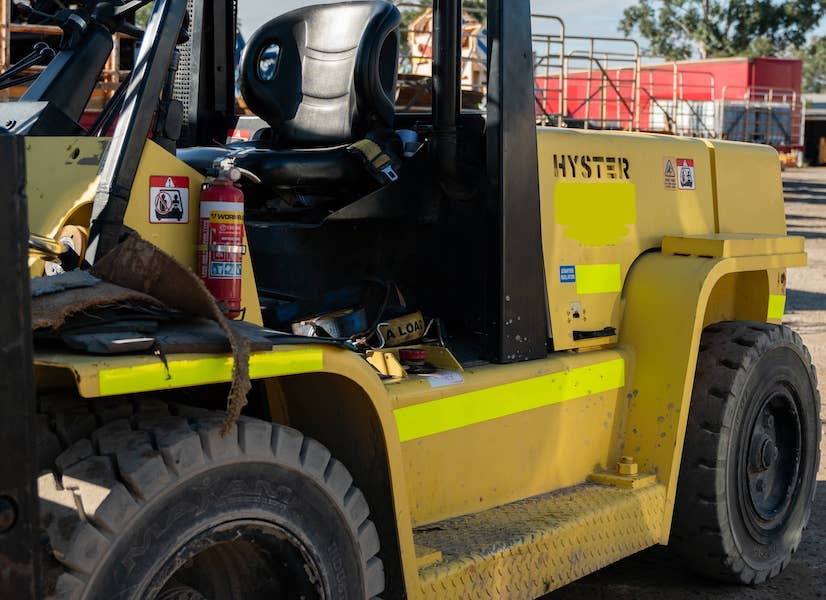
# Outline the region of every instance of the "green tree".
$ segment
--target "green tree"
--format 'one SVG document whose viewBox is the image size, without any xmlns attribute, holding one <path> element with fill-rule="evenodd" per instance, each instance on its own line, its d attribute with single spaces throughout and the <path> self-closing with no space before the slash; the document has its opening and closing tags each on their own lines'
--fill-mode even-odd
<svg viewBox="0 0 826 600">
<path fill-rule="evenodd" d="M 141 27 L 145 27 L 147 23 L 152 11 L 154 7 L 154 2 L 153 2 L 137 10 L 135 16 L 135 24 Z"/>
<path fill-rule="evenodd" d="M 637 34 L 649 42 L 648 52 L 674 59 L 683 59 L 695 56 L 702 58 L 737 55 L 776 54 L 805 47 L 807 36 L 818 24 L 826 12 L 826 0 L 786 0 L 778 2 L 771 0 L 639 0 L 636 4 L 625 9 L 619 28 L 627 36 Z"/>
<path fill-rule="evenodd" d="M 795 53 L 795 56 L 803 60 L 803 92 L 809 92 L 818 93 L 826 91 L 826 36 L 814 37 L 804 49 Z"/>
</svg>

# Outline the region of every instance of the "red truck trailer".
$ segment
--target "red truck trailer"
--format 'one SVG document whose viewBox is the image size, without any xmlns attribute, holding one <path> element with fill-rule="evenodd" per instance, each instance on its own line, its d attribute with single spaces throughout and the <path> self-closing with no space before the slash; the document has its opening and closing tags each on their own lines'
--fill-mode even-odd
<svg viewBox="0 0 826 600">
<path fill-rule="evenodd" d="M 555 73 L 546 69 L 537 76 L 537 117 L 549 124 L 562 124 L 575 127 L 650 131 L 692 136 L 766 143 L 786 152 L 801 150 L 803 145 L 803 114 L 801 98 L 802 64 L 798 59 L 745 57 L 643 64 L 643 58 L 625 51 L 612 54 L 603 50 L 595 53 L 571 52 L 555 62 L 561 66 Z"/>
</svg>

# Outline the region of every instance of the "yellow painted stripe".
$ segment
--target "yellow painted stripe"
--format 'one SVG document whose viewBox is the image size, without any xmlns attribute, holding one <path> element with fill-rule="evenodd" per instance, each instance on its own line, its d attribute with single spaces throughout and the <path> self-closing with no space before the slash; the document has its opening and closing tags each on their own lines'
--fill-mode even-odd
<svg viewBox="0 0 826 600">
<path fill-rule="evenodd" d="M 593 264 L 591 265 L 576 265 L 576 288 L 577 294 L 619 293 L 622 288 L 620 264 Z"/>
<path fill-rule="evenodd" d="M 396 409 L 394 413 L 401 442 L 416 439 L 570 400 L 619 388 L 625 384 L 625 367 L 623 358 L 597 364 L 458 395 Z"/>
<path fill-rule="evenodd" d="M 775 295 L 773 294 L 769 296 L 767 318 L 771 320 L 782 320 L 785 311 L 786 295 Z"/>
<path fill-rule="evenodd" d="M 227 382 L 231 380 L 233 362 L 231 357 L 207 357 L 187 360 L 169 360 L 168 371 L 162 362 L 126 367 L 101 370 L 98 374 L 100 394 L 104 396 Z M 322 370 L 323 354 L 321 350 L 313 349 L 258 353 L 250 355 L 250 378 L 255 379 Z"/>
</svg>

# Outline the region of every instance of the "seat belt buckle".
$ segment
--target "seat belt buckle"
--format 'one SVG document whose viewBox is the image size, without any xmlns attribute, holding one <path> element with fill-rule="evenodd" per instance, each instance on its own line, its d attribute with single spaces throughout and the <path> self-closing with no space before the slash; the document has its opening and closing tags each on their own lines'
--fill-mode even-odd
<svg viewBox="0 0 826 600">
<path fill-rule="evenodd" d="M 397 172 L 393 166 L 393 159 L 375 142 L 369 139 L 363 139 L 351 145 L 347 148 L 348 151 L 360 157 L 366 169 L 379 183 L 383 185 L 397 181 L 399 177 Z"/>
<path fill-rule="evenodd" d="M 399 177 L 397 173 L 393 168 L 391 163 L 389 163 L 383 167 L 378 170 L 384 174 L 391 183 L 397 181 Z"/>
</svg>

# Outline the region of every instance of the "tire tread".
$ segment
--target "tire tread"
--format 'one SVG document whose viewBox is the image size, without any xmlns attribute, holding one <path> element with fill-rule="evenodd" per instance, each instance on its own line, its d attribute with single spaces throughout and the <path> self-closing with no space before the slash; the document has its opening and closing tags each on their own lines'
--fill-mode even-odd
<svg viewBox="0 0 826 600">
<path fill-rule="evenodd" d="M 133 401 L 104 399 L 87 402 L 72 398 L 64 414 L 59 399 L 53 399 L 40 406 L 48 412 L 38 417 L 38 427 L 43 431 L 38 459 L 42 465 L 54 465 L 37 480 L 41 498 L 41 525 L 48 538 L 52 555 L 63 569 L 51 569 L 51 584 L 46 586 L 48 600 L 67 600 L 82 597 L 84 588 L 106 556 L 110 544 L 144 506 L 177 479 L 205 469 L 212 464 L 226 464 L 245 457 L 261 457 L 302 473 L 321 486 L 338 506 L 359 549 L 366 597 L 375 597 L 384 590 L 384 570 L 379 554 L 379 537 L 375 526 L 369 519 L 369 508 L 363 494 L 355 487 L 349 471 L 322 444 L 289 427 L 243 417 L 226 436 L 220 436 L 223 414 L 147 399 Z"/>
<path fill-rule="evenodd" d="M 793 551 L 781 558 L 781 563 L 768 569 L 758 571 L 748 566 L 740 556 L 737 545 L 729 528 L 726 503 L 717 499 L 725 496 L 726 451 L 738 402 L 737 394 L 745 386 L 749 371 L 766 350 L 781 344 L 795 348 L 806 365 L 811 365 L 811 356 L 798 334 L 786 327 L 765 323 L 734 321 L 714 324 L 705 329 L 701 341 L 677 491 L 672 529 L 673 546 L 691 568 L 714 579 L 730 583 L 757 584 L 775 576 L 789 563 Z M 820 407 L 815 369 L 812 365 L 810 369 L 818 416 Z M 811 501 L 806 508 L 804 523 L 808 520 L 811 509 Z M 819 462 L 819 434 L 815 460 Z"/>
</svg>

